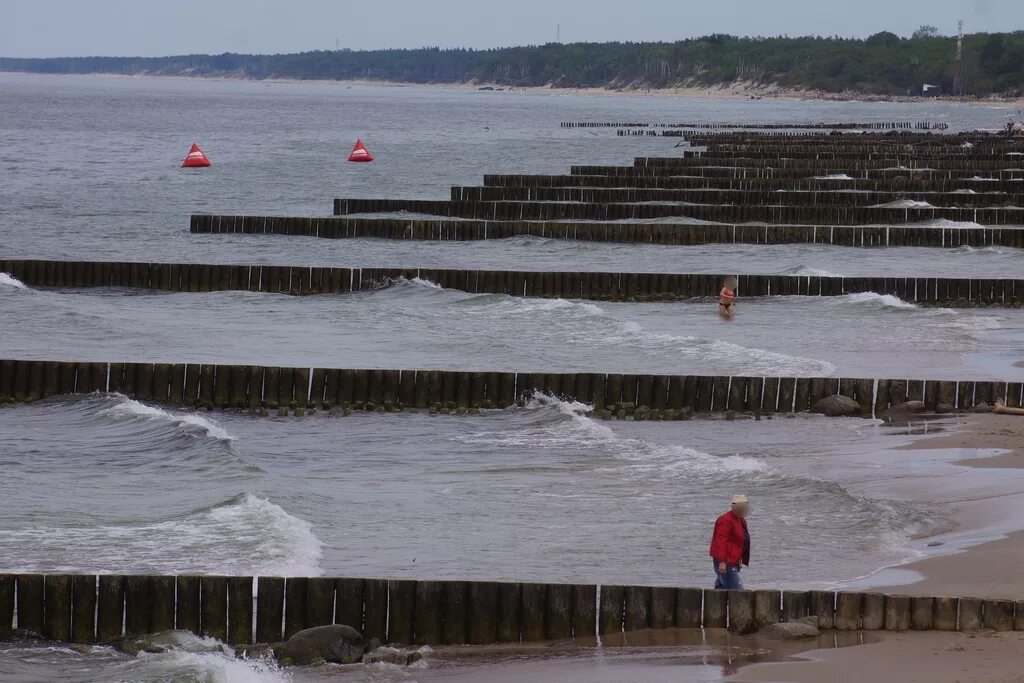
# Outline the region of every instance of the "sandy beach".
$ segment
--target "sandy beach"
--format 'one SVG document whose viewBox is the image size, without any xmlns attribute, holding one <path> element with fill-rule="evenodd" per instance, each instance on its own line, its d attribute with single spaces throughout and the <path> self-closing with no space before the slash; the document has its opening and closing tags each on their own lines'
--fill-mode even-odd
<svg viewBox="0 0 1024 683">
<path fill-rule="evenodd" d="M 566 88 L 552 85 L 536 86 L 512 86 L 496 83 L 424 83 L 360 79 L 348 80 L 274 78 L 254 79 L 221 75 L 201 76 L 146 74 L 121 74 L 93 73 L 89 74 L 29 74 L 57 78 L 68 76 L 76 78 L 89 77 L 140 79 L 150 78 L 281 84 L 310 84 L 345 88 L 354 86 L 392 88 L 422 88 L 464 91 L 485 91 L 499 96 L 503 92 L 508 92 L 605 97 L 609 96 L 662 97 L 723 100 L 856 101 L 867 101 L 913 103 L 937 102 L 1018 109 L 1024 108 L 1024 98 L 991 98 L 969 99 L 942 97 L 926 99 L 904 96 L 895 96 L 853 92 L 836 93 L 789 88 L 773 84 L 759 84 L 748 82 L 739 82 L 706 86 L 681 86 L 657 88 L 635 87 L 610 88 L 604 87 Z M 26 72 L 0 72 L 21 74 Z"/>
<path fill-rule="evenodd" d="M 750 665 L 728 680 L 744 683 L 817 683 L 822 681 L 858 683 L 869 680 L 875 683 L 1006 683 L 1024 681 L 1024 633 L 883 633 L 881 642 L 840 649 L 815 650 L 795 657 L 798 661 Z M 1024 532 L 1014 532 L 1000 539 L 983 543 L 952 554 L 935 556 L 899 567 L 919 574 L 921 579 L 911 584 L 871 587 L 882 592 L 912 595 L 948 595 L 1024 599 Z M 962 449 L 965 457 L 956 464 L 984 468 L 1024 468 L 1024 417 L 989 414 L 971 414 L 958 417 L 959 424 L 954 430 L 913 442 L 908 449 Z M 973 449 L 1002 449 L 1000 454 L 979 458 L 970 456 Z"/>
<path fill-rule="evenodd" d="M 796 657 L 805 661 L 759 664 L 744 668 L 727 680 L 741 683 L 861 683 L 868 681 L 875 683 L 1016 683 L 1024 680 L 1024 633 L 979 633 L 903 632 L 886 634 L 881 642 L 846 648 L 812 651 Z"/>
</svg>

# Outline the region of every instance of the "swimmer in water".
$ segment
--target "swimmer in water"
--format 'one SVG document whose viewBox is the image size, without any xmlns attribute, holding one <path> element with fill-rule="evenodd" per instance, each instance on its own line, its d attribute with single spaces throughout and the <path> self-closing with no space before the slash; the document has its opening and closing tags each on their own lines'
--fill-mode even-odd
<svg viewBox="0 0 1024 683">
<path fill-rule="evenodd" d="M 719 296 L 719 313 L 724 317 L 730 319 L 734 317 L 735 311 L 735 292 L 738 282 L 736 277 L 732 276 L 727 276 L 724 281 Z"/>
</svg>

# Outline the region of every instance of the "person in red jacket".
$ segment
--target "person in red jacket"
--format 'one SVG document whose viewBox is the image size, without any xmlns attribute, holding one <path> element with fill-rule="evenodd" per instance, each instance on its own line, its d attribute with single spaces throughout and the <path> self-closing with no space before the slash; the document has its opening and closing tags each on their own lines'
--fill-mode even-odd
<svg viewBox="0 0 1024 683">
<path fill-rule="evenodd" d="M 713 560 L 716 577 L 714 589 L 743 589 L 740 574 L 741 565 L 749 565 L 750 553 L 750 537 L 747 524 L 747 517 L 750 511 L 750 502 L 745 495 L 739 494 L 732 497 L 731 509 L 716 519 L 710 550 L 710 555 Z"/>
</svg>

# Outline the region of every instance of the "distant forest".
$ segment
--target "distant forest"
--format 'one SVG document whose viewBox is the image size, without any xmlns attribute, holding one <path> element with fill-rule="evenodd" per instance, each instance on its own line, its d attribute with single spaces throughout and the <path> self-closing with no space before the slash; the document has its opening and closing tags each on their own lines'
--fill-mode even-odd
<svg viewBox="0 0 1024 683">
<path fill-rule="evenodd" d="M 432 84 L 488 84 L 508 86 L 600 87 L 618 89 L 721 86 L 739 81 L 756 85 L 839 93 L 890 95 L 918 94 L 925 83 L 939 86 L 944 94 L 958 94 L 954 60 L 956 38 L 938 35 L 933 27 L 923 26 L 908 39 L 885 31 L 863 39 L 808 37 L 742 38 L 725 35 L 712 35 L 671 43 L 574 43 L 481 50 L 425 48 L 361 51 L 341 50 L 269 55 L 226 54 L 173 56 L 152 58 L 102 57 L 27 59 L 0 58 L 0 70 L 58 74 L 108 73 L 113 74 L 235 77 L 250 79 L 286 78 L 291 79 L 370 80 Z M 1024 91 L 1024 30 L 1011 33 L 979 33 L 964 36 L 960 91 L 967 96 L 1020 96 Z"/>
</svg>

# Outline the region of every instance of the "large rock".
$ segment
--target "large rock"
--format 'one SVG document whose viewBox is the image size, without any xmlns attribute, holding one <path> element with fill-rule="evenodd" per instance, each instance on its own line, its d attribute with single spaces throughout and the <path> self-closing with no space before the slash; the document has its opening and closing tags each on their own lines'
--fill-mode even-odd
<svg viewBox="0 0 1024 683">
<path fill-rule="evenodd" d="M 914 414 L 926 412 L 926 407 L 923 401 L 915 400 L 911 400 L 892 405 L 887 412 L 890 414 Z"/>
<path fill-rule="evenodd" d="M 805 622 L 800 621 L 792 622 L 774 623 L 763 626 L 760 630 L 760 635 L 770 639 L 792 640 L 810 638 L 815 638 L 819 635 L 819 631 L 817 627 Z"/>
<path fill-rule="evenodd" d="M 275 649 L 275 653 L 280 661 L 289 660 L 294 665 L 308 665 L 322 661 L 343 664 L 360 662 L 364 653 L 364 643 L 362 635 L 356 629 L 343 625 L 328 625 L 302 630 L 295 634 L 284 643 Z"/>
<path fill-rule="evenodd" d="M 830 417 L 847 416 L 856 416 L 860 414 L 860 406 L 854 399 L 841 395 L 833 395 L 821 399 L 815 403 L 810 412 L 826 415 Z"/>
</svg>

